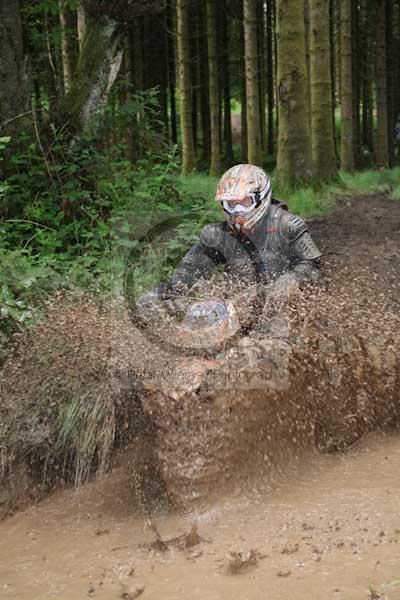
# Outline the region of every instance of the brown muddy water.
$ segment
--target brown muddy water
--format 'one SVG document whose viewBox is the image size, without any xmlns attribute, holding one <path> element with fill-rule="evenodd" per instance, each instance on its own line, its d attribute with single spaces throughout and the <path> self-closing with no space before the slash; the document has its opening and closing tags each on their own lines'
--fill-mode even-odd
<svg viewBox="0 0 400 600">
<path fill-rule="evenodd" d="M 0 596 L 2 600 L 79 600 L 90 597 L 101 600 L 142 598 L 146 600 L 218 600 L 222 599 L 253 600 L 332 600 L 400 599 L 400 436 L 379 434 L 367 437 L 357 448 L 345 454 L 325 455 L 311 453 L 286 469 L 266 484 L 260 478 L 246 484 L 235 495 L 214 500 L 206 511 L 184 516 L 170 513 L 161 503 L 152 514 L 151 523 L 146 514 L 146 499 L 140 498 L 124 466 L 92 484 L 73 490 L 61 490 L 36 506 L 15 515 L 0 525 Z M 181 537 L 174 543 L 156 543 L 155 527 L 164 542 L 190 531 L 194 523 L 202 540 Z M 240 564 L 250 558 L 249 564 Z"/>
</svg>

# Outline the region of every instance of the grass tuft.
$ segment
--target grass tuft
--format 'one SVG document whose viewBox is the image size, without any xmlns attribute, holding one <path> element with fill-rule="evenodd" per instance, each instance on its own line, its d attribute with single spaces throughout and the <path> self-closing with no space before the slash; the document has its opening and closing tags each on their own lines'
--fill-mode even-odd
<svg viewBox="0 0 400 600">
<path fill-rule="evenodd" d="M 400 184 L 400 166 L 393 169 L 383 170 L 371 170 L 349 174 L 342 172 L 341 175 L 342 180 L 349 190 L 368 193 L 374 193 L 384 191 L 392 191 L 399 188 Z"/>
<path fill-rule="evenodd" d="M 69 469 L 73 464 L 74 472 L 74 482 L 77 487 L 87 480 L 95 466 L 100 473 L 106 468 L 109 455 L 115 441 L 115 410 L 113 404 L 106 398 L 93 397 L 90 391 L 76 398 L 59 413 L 59 430 L 57 442 L 58 453 L 65 456 L 73 459 L 67 462 Z"/>
</svg>

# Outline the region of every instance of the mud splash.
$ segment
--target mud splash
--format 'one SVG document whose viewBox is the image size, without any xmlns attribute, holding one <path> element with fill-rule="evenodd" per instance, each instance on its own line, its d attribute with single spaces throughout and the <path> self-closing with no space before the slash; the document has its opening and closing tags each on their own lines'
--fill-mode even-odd
<svg viewBox="0 0 400 600">
<path fill-rule="evenodd" d="M 209 497 L 213 490 L 226 489 L 239 477 L 246 477 L 253 468 L 272 474 L 281 465 L 300 457 L 304 450 L 315 445 L 325 452 L 342 450 L 354 444 L 369 431 L 396 426 L 400 421 L 399 373 L 400 365 L 399 257 L 397 251 L 400 227 L 400 204 L 383 198 L 371 200 L 359 200 L 327 218 L 313 223 L 313 231 L 326 257 L 324 264 L 325 281 L 321 288 L 314 287 L 286 301 L 279 309 L 279 317 L 288 324 L 290 347 L 286 386 L 254 385 L 251 378 L 243 383 L 227 378 L 206 386 L 200 377 L 191 378 L 190 385 L 167 385 L 160 379 L 147 386 L 149 393 L 143 396 L 143 406 L 156 424 L 156 447 L 163 475 L 171 496 L 185 507 Z M 253 361 L 257 345 L 263 345 L 269 340 L 241 339 L 235 347 L 219 356 L 214 364 L 204 364 L 204 370 L 221 376 L 233 369 L 252 375 L 260 373 L 259 362 Z M 174 368 L 176 372 L 195 372 L 201 368 L 201 360 L 194 364 L 182 359 Z M 268 355 L 268 349 L 260 355 Z"/>
<path fill-rule="evenodd" d="M 353 444 L 369 431 L 398 425 L 400 410 L 398 379 L 400 352 L 399 270 L 400 203 L 381 196 L 350 201 L 326 219 L 314 220 L 310 227 L 324 254 L 325 284 L 289 302 L 287 317 L 291 322 L 293 357 L 290 364 L 292 386 L 288 394 L 225 390 L 207 391 L 197 384 L 148 386 L 130 376 L 142 366 L 155 365 L 166 373 L 172 370 L 171 356 L 135 328 L 127 316 L 89 298 L 63 297 L 52 301 L 45 319 L 23 338 L 2 371 L 0 417 L 0 476 L 2 484 L 0 506 L 15 508 L 44 494 L 64 480 L 78 485 L 110 468 L 115 451 L 146 434 L 153 437 L 150 453 L 158 465 L 141 459 L 134 467 L 143 473 L 142 480 L 158 480 L 154 475 L 159 465 L 171 496 L 186 499 L 209 494 L 209 489 L 233 491 L 232 481 L 240 482 L 254 472 L 275 475 L 283 464 L 294 462 L 314 444 L 325 450 L 340 450 Z M 182 370 L 182 357 L 178 356 L 175 367 Z"/>
<path fill-rule="evenodd" d="M 1 597 L 7 600 L 80 600 L 87 597 L 109 600 L 134 597 L 139 591 L 143 600 L 182 600 L 189 597 L 198 600 L 286 599 L 367 600 L 373 596 L 395 600 L 400 599 L 400 537 L 399 506 L 400 441 L 397 436 L 373 436 L 365 440 L 359 448 L 344 455 L 309 454 L 300 464 L 290 466 L 285 473 L 266 483 L 258 478 L 244 484 L 241 492 L 229 499 L 219 498 L 210 510 L 185 517 L 167 514 L 161 505 L 152 518 L 162 539 L 175 538 L 188 531 L 195 522 L 201 539 L 189 549 L 175 543 L 166 550 L 154 547 L 154 533 L 124 467 L 94 483 L 75 490 L 60 491 L 37 506 L 15 516 L 0 525 L 0 569 Z M 249 563 L 237 571 L 231 569 L 232 557 L 237 561 L 239 556 Z"/>
</svg>

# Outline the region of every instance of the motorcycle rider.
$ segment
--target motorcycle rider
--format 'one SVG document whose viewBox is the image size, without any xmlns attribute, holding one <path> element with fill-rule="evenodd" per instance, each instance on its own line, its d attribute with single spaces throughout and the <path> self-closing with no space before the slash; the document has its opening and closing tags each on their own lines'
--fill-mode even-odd
<svg viewBox="0 0 400 600">
<path fill-rule="evenodd" d="M 223 209 L 226 221 L 205 225 L 198 240 L 185 256 L 169 280 L 138 300 L 140 311 L 152 310 L 159 301 L 169 301 L 186 294 L 200 278 L 210 278 L 217 265 L 224 265 L 235 278 L 246 285 L 246 280 L 253 280 L 256 275 L 259 285 L 268 298 L 290 295 L 308 282 L 318 280 L 321 253 L 309 233 L 306 223 L 299 217 L 289 212 L 286 204 L 273 197 L 270 178 L 261 168 L 247 164 L 240 164 L 229 169 L 222 177 L 218 185 L 215 199 Z M 258 327 L 271 334 L 271 328 L 281 330 L 280 326 L 273 328 L 270 319 L 261 317 Z"/>
</svg>

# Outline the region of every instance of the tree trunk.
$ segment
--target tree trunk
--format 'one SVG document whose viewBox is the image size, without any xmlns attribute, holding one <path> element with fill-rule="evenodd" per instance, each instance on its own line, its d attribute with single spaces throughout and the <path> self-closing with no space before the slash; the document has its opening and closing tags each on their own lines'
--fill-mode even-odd
<svg viewBox="0 0 400 600">
<path fill-rule="evenodd" d="M 264 6 L 264 2 L 259 2 L 257 6 L 258 38 L 258 61 L 259 83 L 260 118 L 261 132 L 261 142 L 262 156 L 264 157 L 266 153 L 266 131 L 267 127 L 266 122 L 266 63 L 265 40 Z"/>
<path fill-rule="evenodd" d="M 188 0 L 177 0 L 176 4 L 177 14 L 177 40 L 178 62 L 180 97 L 180 110 L 182 145 L 182 173 L 187 175 L 194 167 L 196 161 L 193 134 L 192 111 L 192 94 L 190 60 L 189 29 L 189 23 Z"/>
<path fill-rule="evenodd" d="M 1 75 L 0 96 L 0 136 L 13 135 L 20 123 L 13 119 L 26 111 L 29 104 L 28 81 L 24 56 L 21 20 L 18 0 L 1 0 L 0 5 L 0 71 Z"/>
<path fill-rule="evenodd" d="M 266 35 L 267 73 L 267 98 L 268 120 L 267 151 L 269 155 L 273 155 L 274 151 L 274 107 L 275 103 L 274 98 L 274 87 L 275 79 L 274 75 L 273 56 L 274 33 L 272 7 L 270 2 L 267 5 Z"/>
<path fill-rule="evenodd" d="M 331 53 L 330 42 L 329 11 L 329 0 L 310 0 L 310 66 L 311 88 L 312 126 L 312 151 L 315 176 L 323 181 L 333 181 L 337 176 L 337 171 L 332 111 Z"/>
<path fill-rule="evenodd" d="M 198 112 L 199 97 L 198 93 L 199 87 L 199 72 L 197 63 L 198 61 L 198 43 L 197 43 L 199 36 L 199 6 L 193 6 L 193 9 L 190 14 L 189 30 L 190 48 L 190 75 L 192 94 L 192 116 L 193 138 L 196 157 L 198 155 L 199 145 L 199 110 Z"/>
<path fill-rule="evenodd" d="M 311 78 L 310 70 L 311 68 L 311 62 L 310 51 L 311 47 L 310 40 L 310 0 L 304 0 L 304 12 L 305 34 L 306 62 L 307 74 L 307 80 L 310 86 Z M 310 119 L 309 126 L 311 131 L 311 91 L 308 95 L 309 101 L 309 115 Z"/>
<path fill-rule="evenodd" d="M 376 149 L 376 160 L 378 168 L 389 168 L 388 120 L 386 58 L 386 0 L 377 0 L 376 31 L 376 82 L 377 104 L 377 126 Z"/>
<path fill-rule="evenodd" d="M 174 13 L 171 0 L 169 0 L 167 12 L 167 29 L 168 35 L 167 39 L 168 49 L 168 77 L 169 93 L 170 115 L 170 122 L 171 126 L 170 129 L 171 141 L 176 145 L 178 141 L 177 126 L 176 95 L 175 96 L 176 79 L 176 68 L 175 63 L 176 59 L 175 44 L 175 30 L 176 32 Z"/>
<path fill-rule="evenodd" d="M 397 12 L 394 21 L 395 36 L 394 45 L 394 56 L 395 60 L 394 69 L 395 73 L 394 90 L 395 97 L 394 98 L 394 108 L 396 123 L 400 118 L 400 4 L 399 0 L 396 1 Z"/>
<path fill-rule="evenodd" d="M 166 130 L 168 130 L 168 119 L 167 115 L 168 111 L 167 94 L 167 51 L 165 22 L 163 15 L 144 15 L 143 20 L 143 65 L 144 69 L 143 73 L 145 90 L 154 90 L 157 101 L 149 112 L 149 122 L 153 130 L 157 131 L 160 135 L 164 135 Z"/>
<path fill-rule="evenodd" d="M 354 138 L 354 155 L 355 167 L 359 166 L 361 158 L 361 141 L 360 118 L 360 87 L 361 79 L 360 74 L 361 70 L 360 51 L 360 35 L 358 2 L 352 2 L 352 74 L 353 96 L 353 116 Z"/>
<path fill-rule="evenodd" d="M 64 93 L 66 94 L 71 90 L 73 74 L 74 73 L 76 62 L 76 57 L 73 44 L 73 41 L 71 37 L 72 29 L 72 14 L 70 10 L 65 7 L 63 0 L 58 0 L 59 14 L 61 37 L 61 53 L 63 72 Z"/>
<path fill-rule="evenodd" d="M 393 165 L 395 149 L 394 135 L 396 119 L 394 102 L 395 100 L 395 92 L 394 88 L 396 63 L 398 59 L 395 55 L 394 49 L 393 28 L 393 16 L 394 10 L 392 2 L 386 2 L 386 65 L 387 87 L 388 122 L 388 134 L 389 156 L 389 163 L 391 167 Z"/>
<path fill-rule="evenodd" d="M 123 53 L 122 47 L 123 35 L 116 22 L 108 20 L 95 20 L 91 18 L 87 20 L 86 32 L 70 92 L 64 98 L 61 108 L 61 117 L 65 119 L 73 131 L 79 131 L 92 129 L 97 130 L 95 118 L 102 114 L 110 90 L 118 74 L 121 64 Z"/>
<path fill-rule="evenodd" d="M 332 123 L 335 152 L 335 156 L 337 159 L 336 121 L 336 110 L 337 90 L 336 86 L 337 80 L 337 67 L 335 49 L 336 31 L 335 24 L 336 26 L 336 21 L 335 0 L 329 0 L 329 25 L 330 47 L 331 75 L 332 103 Z"/>
<path fill-rule="evenodd" d="M 40 129 L 43 124 L 43 111 L 41 93 L 41 83 L 37 74 L 33 79 L 33 109 L 36 114 L 36 118 Z"/>
<path fill-rule="evenodd" d="M 230 55 L 229 51 L 230 41 L 229 19 L 226 13 L 226 0 L 223 0 L 222 8 L 220 16 L 221 22 L 221 35 L 222 57 L 223 62 L 221 67 L 223 79 L 223 92 L 224 114 L 224 133 L 225 159 L 226 163 L 230 166 L 233 162 L 232 122 L 231 107 L 231 95 L 230 72 Z"/>
<path fill-rule="evenodd" d="M 340 22 L 341 34 L 340 38 L 341 46 L 341 148 L 341 169 L 348 171 L 353 171 L 355 167 L 355 150 L 354 127 L 353 94 L 352 67 L 352 17 L 351 0 L 341 0 L 340 11 Z"/>
<path fill-rule="evenodd" d="M 79 50 L 80 52 L 82 50 L 83 40 L 85 35 L 86 25 L 86 16 L 85 9 L 81 1 L 77 9 L 77 34 L 78 38 Z"/>
<path fill-rule="evenodd" d="M 160 38 L 158 48 L 158 61 L 160 66 L 159 70 L 158 89 L 159 94 L 158 94 L 161 111 L 161 119 L 164 126 L 164 135 L 168 138 L 169 124 L 168 95 L 168 47 L 166 14 L 164 13 L 158 17 L 160 30 Z"/>
<path fill-rule="evenodd" d="M 248 161 L 248 149 L 247 142 L 248 138 L 247 133 L 247 104 L 246 87 L 245 64 L 244 56 L 245 54 L 244 29 L 244 11 L 243 0 L 240 3 L 241 13 L 241 18 L 239 21 L 239 74 L 240 82 L 241 104 L 241 137 L 242 157 L 242 161 L 245 165 Z"/>
<path fill-rule="evenodd" d="M 144 63 L 143 46 L 142 39 L 143 41 L 143 17 L 139 17 L 134 20 L 131 27 L 133 35 L 132 44 L 132 51 L 133 53 L 132 58 L 134 77 L 135 90 L 142 91 L 145 89 L 145 80 L 144 75 L 145 67 Z"/>
<path fill-rule="evenodd" d="M 201 35 L 199 38 L 199 52 L 200 88 L 200 108 L 201 118 L 202 140 L 202 162 L 209 167 L 211 154 L 211 138 L 210 117 L 209 94 L 208 50 L 207 49 L 207 25 L 206 8 L 203 3 L 200 7 Z"/>
<path fill-rule="evenodd" d="M 341 105 L 341 75 L 342 71 L 341 64 L 341 0 L 333 0 L 335 5 L 336 25 L 335 48 L 335 61 L 337 66 L 336 71 L 336 78 L 337 100 L 338 105 Z"/>
<path fill-rule="evenodd" d="M 304 7 L 304 0 L 277 0 L 278 63 L 279 121 L 279 131 L 277 169 L 279 179 L 283 184 L 291 185 L 310 180 L 312 176 L 311 142 L 309 127 L 309 89 L 307 76 L 305 40 Z"/>
<path fill-rule="evenodd" d="M 257 0 L 244 0 L 244 28 L 245 50 L 246 93 L 247 101 L 247 130 L 248 160 L 250 164 L 262 166 L 263 162 L 261 134 L 260 109 L 260 101 L 258 80 L 259 76 L 258 69 L 257 10 Z"/>
<path fill-rule="evenodd" d="M 276 0 L 270 0 L 270 3 L 272 11 L 273 35 L 273 50 L 274 72 L 275 86 L 274 90 L 275 94 L 275 104 L 276 108 L 275 121 L 275 125 L 277 132 L 279 129 L 279 101 L 278 78 L 278 47 L 277 24 L 277 13 Z"/>
<path fill-rule="evenodd" d="M 126 39 L 125 41 L 126 47 L 124 55 L 125 67 L 125 78 L 127 83 L 126 88 L 126 95 L 125 99 L 127 104 L 133 106 L 135 89 L 134 87 L 133 56 L 133 49 L 132 30 L 129 30 L 126 35 Z M 133 164 L 138 160 L 138 148 L 137 144 L 138 140 L 137 121 L 137 115 L 132 112 L 129 115 L 126 134 L 126 151 L 128 160 Z"/>
<path fill-rule="evenodd" d="M 373 80 L 374 76 L 373 59 L 373 45 L 374 23 L 374 17 L 375 13 L 373 5 L 374 0 L 364 0 L 362 7 L 362 26 L 361 30 L 363 34 L 362 45 L 362 90 L 362 145 L 372 153 L 374 148 L 373 137 Z"/>
<path fill-rule="evenodd" d="M 210 176 L 216 176 L 220 174 L 221 168 L 221 150 L 220 127 L 219 90 L 217 40 L 217 7 L 216 0 L 207 0 L 207 29 L 208 51 L 209 86 L 210 108 L 211 138 L 211 151 Z"/>
</svg>

